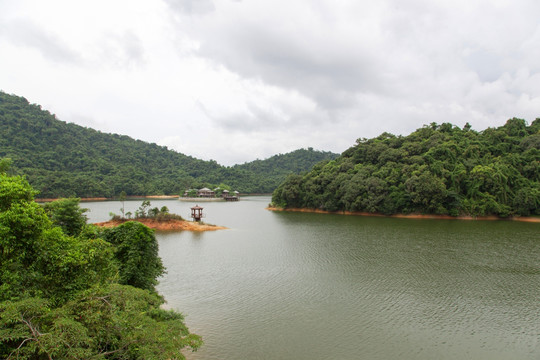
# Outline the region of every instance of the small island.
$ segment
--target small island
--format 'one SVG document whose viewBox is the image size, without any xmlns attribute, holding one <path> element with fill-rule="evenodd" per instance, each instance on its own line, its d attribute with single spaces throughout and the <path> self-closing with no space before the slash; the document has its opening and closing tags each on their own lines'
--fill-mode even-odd
<svg viewBox="0 0 540 360">
<path fill-rule="evenodd" d="M 110 228 L 115 227 L 129 221 L 134 221 L 139 222 L 152 229 L 159 231 L 210 231 L 228 229 L 225 227 L 184 220 L 173 219 L 165 220 L 161 220 L 146 218 L 144 219 L 114 219 L 104 222 L 95 223 L 96 226 Z"/>
<path fill-rule="evenodd" d="M 151 202 L 145 199 L 134 215 L 130 212 L 124 213 L 124 207 L 121 207 L 122 215 L 111 214 L 112 218 L 108 221 L 96 223 L 94 225 L 107 228 L 112 228 L 127 222 L 132 221 L 139 222 L 152 229 L 159 231 L 212 231 L 226 229 L 226 227 L 208 224 L 198 221 L 187 221 L 179 215 L 170 213 L 168 208 L 164 206 L 160 209 L 156 207 L 151 209 Z"/>
</svg>

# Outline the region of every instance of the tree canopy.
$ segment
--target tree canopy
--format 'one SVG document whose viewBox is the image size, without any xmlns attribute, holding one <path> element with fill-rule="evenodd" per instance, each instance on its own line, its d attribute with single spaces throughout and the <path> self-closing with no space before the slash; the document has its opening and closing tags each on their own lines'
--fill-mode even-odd
<svg viewBox="0 0 540 360">
<path fill-rule="evenodd" d="M 113 228 L 104 230 L 102 236 L 105 240 L 114 245 L 116 258 L 119 270 L 119 283 L 149 290 L 155 290 L 155 285 L 157 285 L 157 278 L 163 274 L 165 270 L 161 260 L 158 255 L 158 244 L 154 235 L 154 231 L 139 222 L 130 221 Z"/>
<path fill-rule="evenodd" d="M 0 172 L 0 359 L 183 359 L 182 349 L 189 348 L 196 350 L 201 344 L 201 338 L 189 332 L 180 313 L 162 309 L 163 299 L 153 290 L 158 278 L 165 270 L 157 254 L 157 243 L 152 230 L 140 224 L 127 223 L 105 233 L 93 226 L 79 223 L 83 211 L 77 208 L 78 200 L 61 201 L 59 205 L 49 206 L 49 217 L 44 208 L 34 201 L 35 191 L 23 177 L 7 175 L 5 169 Z M 135 275 L 134 267 L 142 270 Z"/>
<path fill-rule="evenodd" d="M 504 217 L 515 215 L 540 215 L 540 118 L 528 125 L 523 119 L 512 118 L 503 126 L 478 132 L 471 129 L 468 124 L 462 129 L 447 123 L 439 125 L 434 123 L 419 129 L 407 136 L 396 136 L 385 132 L 374 139 L 358 139 L 357 144 L 344 152 L 337 159 L 317 164 L 311 171 L 301 175 L 290 175 L 273 193 L 272 201 L 276 206 L 321 209 L 329 211 L 351 211 L 390 214 L 413 213 L 449 215 L 453 216 L 464 215 L 478 216 L 493 215 Z"/>
<path fill-rule="evenodd" d="M 76 198 L 69 198 L 67 199 L 61 199 L 45 204 L 44 208 L 49 217 L 54 224 L 61 227 L 65 234 L 72 236 L 76 236 L 80 234 L 87 222 L 87 217 L 83 214 L 88 210 L 80 208 L 79 203 L 80 199 Z"/>
</svg>

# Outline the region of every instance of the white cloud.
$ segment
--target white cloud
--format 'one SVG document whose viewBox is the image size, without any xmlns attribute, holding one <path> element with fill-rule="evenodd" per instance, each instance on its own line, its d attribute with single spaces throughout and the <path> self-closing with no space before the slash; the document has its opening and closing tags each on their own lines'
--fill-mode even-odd
<svg viewBox="0 0 540 360">
<path fill-rule="evenodd" d="M 0 24 L 0 33 L 9 41 L 14 45 L 24 47 L 32 48 L 38 51 L 45 59 L 62 63 L 73 63 L 81 61 L 78 54 L 67 45 L 55 34 L 48 31 L 25 19 L 19 19 L 5 22 Z"/>
<path fill-rule="evenodd" d="M 476 130 L 501 125 L 510 117 L 517 116 L 531 121 L 540 116 L 540 24 L 537 19 L 540 3 L 530 0 L 377 1 L 328 0 L 312 1 L 254 0 L 248 1 L 214 0 L 114 1 L 21 0 L 0 5 L 0 89 L 21 95 L 57 114 L 60 119 L 165 145 L 187 154 L 229 165 L 309 146 L 339 152 L 354 144 L 356 138 L 376 136 L 385 131 L 402 135 L 431 122 L 471 123 Z"/>
</svg>

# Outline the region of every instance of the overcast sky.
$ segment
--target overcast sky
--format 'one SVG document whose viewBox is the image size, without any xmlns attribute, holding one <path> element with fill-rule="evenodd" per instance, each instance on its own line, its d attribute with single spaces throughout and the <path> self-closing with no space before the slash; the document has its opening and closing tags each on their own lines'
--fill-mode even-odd
<svg viewBox="0 0 540 360">
<path fill-rule="evenodd" d="M 304 147 L 340 152 L 353 145 L 358 138 L 371 138 L 383 132 L 406 135 L 425 124 L 448 122 L 461 127 L 468 121 L 476 131 L 504 124 L 508 118 L 519 117 L 531 122 L 540 115 L 540 1 L 534 0 L 131 0 L 0 0 L 0 90 L 25 97 L 32 103 L 38 103 L 62 120 L 159 144 L 189 155 L 227 165 L 260 159 Z"/>
</svg>

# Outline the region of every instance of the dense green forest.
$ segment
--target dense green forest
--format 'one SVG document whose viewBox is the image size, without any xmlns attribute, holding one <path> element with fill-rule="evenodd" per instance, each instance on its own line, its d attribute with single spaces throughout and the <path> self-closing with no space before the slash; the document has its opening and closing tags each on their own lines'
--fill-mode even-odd
<svg viewBox="0 0 540 360">
<path fill-rule="evenodd" d="M 64 199 L 43 208 L 33 200 L 36 193 L 23 177 L 6 175 L 7 162 L 0 160 L 0 358 L 36 360 L 43 359 L 185 359 L 181 349 L 198 349 L 202 343 L 201 337 L 189 332 L 180 313 L 162 308 L 164 300 L 155 290 L 157 279 L 165 270 L 158 254 L 158 243 L 152 230 L 137 222 L 128 222 L 113 229 L 102 229 L 86 224 L 85 211 L 79 208 L 77 199 Z"/>
<path fill-rule="evenodd" d="M 439 125 L 434 123 L 419 129 L 407 136 L 396 136 L 386 133 L 372 139 L 358 139 L 357 144 L 347 150 L 337 159 L 318 164 L 308 173 L 301 175 L 291 175 L 274 191 L 272 200 L 275 206 L 287 208 L 308 208 L 332 211 L 352 211 L 387 214 L 412 213 L 449 215 L 453 216 L 466 215 L 478 216 L 493 215 L 504 217 L 515 215 L 540 215 L 540 118 L 528 125 L 524 120 L 512 118 L 503 126 L 476 132 L 468 124 L 462 129 L 447 123 Z"/>
<path fill-rule="evenodd" d="M 152 144 L 120 135 L 103 133 L 92 129 L 61 121 L 38 105 L 30 104 L 25 98 L 0 92 L 0 157 L 13 159 L 12 173 L 25 175 L 32 186 L 40 192 L 40 197 L 116 197 L 123 191 L 128 195 L 167 195 L 183 193 L 185 189 L 217 186 L 223 183 L 243 193 L 271 193 L 289 174 L 307 171 L 316 163 L 322 160 L 336 158 L 337 154 L 306 149 L 302 149 L 286 154 L 277 155 L 267 159 L 229 167 L 222 166 L 214 161 L 204 161 Z"/>
</svg>

